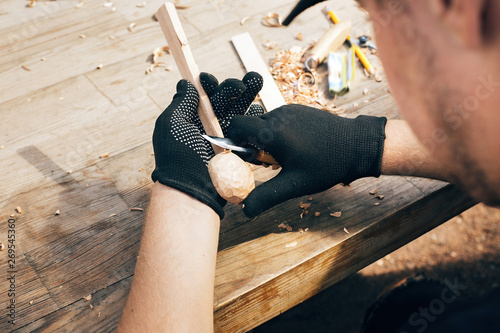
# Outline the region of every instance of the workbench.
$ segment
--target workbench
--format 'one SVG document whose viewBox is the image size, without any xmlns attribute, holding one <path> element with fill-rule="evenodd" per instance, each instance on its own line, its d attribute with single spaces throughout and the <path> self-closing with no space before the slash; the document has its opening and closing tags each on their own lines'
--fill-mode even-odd
<svg viewBox="0 0 500 333">
<path fill-rule="evenodd" d="M 154 167 L 151 139 L 155 119 L 170 102 L 180 77 L 170 55 L 161 59 L 173 67 L 159 67 L 146 76 L 154 48 L 166 45 L 159 24 L 151 18 L 164 0 L 118 2 L 109 6 L 104 0 L 66 1 L 40 1 L 30 9 L 20 0 L 3 0 L 0 4 L 0 155 L 0 240 L 7 247 L 0 255 L 0 331 L 110 332 L 116 328 L 130 288 L 151 184 L 150 174 Z M 228 204 L 221 224 L 215 283 L 215 327 L 217 332 L 245 332 L 274 317 L 375 261 L 474 205 L 473 200 L 452 185 L 425 179 L 386 176 L 358 180 L 347 186 L 338 185 L 323 193 L 287 201 L 253 219 L 246 218 L 238 206 Z M 190 7 L 178 11 L 200 70 L 210 72 L 220 79 L 243 76 L 245 71 L 229 40 L 236 34 L 250 32 L 263 58 L 270 61 L 277 51 L 297 45 L 304 47 L 324 33 L 330 24 L 321 12 L 321 4 L 302 14 L 287 28 L 266 27 L 261 22 L 269 11 L 285 16 L 295 4 L 295 0 L 209 0 L 205 1 L 181 0 L 179 4 Z M 378 58 L 370 53 L 369 58 L 381 72 L 383 80 L 380 84 L 365 76 L 359 63 L 352 91 L 336 100 L 340 116 L 353 117 L 362 114 L 399 118 L 397 107 L 390 93 Z M 353 0 L 328 1 L 341 18 L 353 21 L 353 35 L 372 32 L 366 14 L 358 9 Z M 8 324 L 7 309 L 13 298 L 15 302 L 15 325 Z M 272 176 L 269 169 L 255 168 L 256 178 L 261 182 Z M 277 48 L 271 51 L 262 46 L 266 40 L 277 41 Z M 8 235 L 15 232 L 15 242 L 8 243 Z M 311 203 L 304 215 L 301 203 Z M 15 297 L 7 296 L 11 287 L 15 287 Z M 15 243 L 15 251 L 8 252 L 7 245 Z M 8 254 L 15 256 L 15 265 L 8 261 Z M 370 194 L 374 188 L 384 199 Z M 292 227 L 291 231 L 277 226 L 282 224 Z M 295 38 L 300 32 L 304 37 L 302 42 Z M 6 277 L 16 275 L 13 284 Z"/>
</svg>

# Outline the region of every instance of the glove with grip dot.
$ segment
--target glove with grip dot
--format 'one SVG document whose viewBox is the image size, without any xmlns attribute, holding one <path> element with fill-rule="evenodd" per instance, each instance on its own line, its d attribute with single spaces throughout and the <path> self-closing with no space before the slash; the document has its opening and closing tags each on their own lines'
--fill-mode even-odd
<svg viewBox="0 0 500 333">
<path fill-rule="evenodd" d="M 179 190 L 210 206 L 222 219 L 224 215 L 223 208 L 226 201 L 219 196 L 213 185 L 207 169 L 208 162 L 214 156 L 214 152 L 209 142 L 200 136 L 205 133 L 198 114 L 199 95 L 194 86 L 186 80 L 180 80 L 177 85 L 177 91 L 171 103 L 156 120 L 153 136 L 153 146 L 155 154 L 155 169 L 152 174 L 152 180 Z M 262 86 L 262 78 L 259 74 L 251 72 L 244 77 L 243 81 L 232 79 L 226 80 L 219 85 L 217 80 L 211 74 L 201 73 L 200 80 L 210 99 L 214 110 L 223 130 L 227 132 L 231 119 L 236 115 L 244 115 L 248 109 L 247 115 L 262 115 L 263 109 L 259 106 L 250 106 Z"/>
</svg>

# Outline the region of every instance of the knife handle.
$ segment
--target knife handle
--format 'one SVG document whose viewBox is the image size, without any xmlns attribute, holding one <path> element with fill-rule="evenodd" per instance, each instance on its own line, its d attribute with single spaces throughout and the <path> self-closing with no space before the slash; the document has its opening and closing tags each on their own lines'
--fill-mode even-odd
<svg viewBox="0 0 500 333">
<path fill-rule="evenodd" d="M 279 165 L 273 157 L 272 155 L 266 152 L 259 150 L 255 158 L 258 161 L 268 165 Z"/>
</svg>

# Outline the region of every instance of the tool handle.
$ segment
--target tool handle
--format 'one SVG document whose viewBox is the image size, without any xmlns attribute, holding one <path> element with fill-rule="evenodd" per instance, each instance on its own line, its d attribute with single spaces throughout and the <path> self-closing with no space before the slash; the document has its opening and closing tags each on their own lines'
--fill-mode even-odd
<svg viewBox="0 0 500 333">
<path fill-rule="evenodd" d="M 197 90 L 199 95 L 199 106 L 198 111 L 201 122 L 207 134 L 218 137 L 223 137 L 223 133 L 213 109 L 208 96 L 201 85 L 199 77 L 200 72 L 197 65 L 194 60 L 188 41 L 180 21 L 174 3 L 166 2 L 160 7 L 156 13 L 156 17 L 159 22 L 164 35 L 182 78 L 187 80 L 193 84 Z M 212 146 L 216 154 L 223 151 L 223 149 L 213 144 Z"/>
<path fill-rule="evenodd" d="M 255 158 L 256 160 L 268 165 L 279 165 L 273 157 L 272 155 L 266 152 L 262 151 L 258 151 L 258 152 Z"/>
<path fill-rule="evenodd" d="M 332 52 L 340 48 L 350 34 L 351 26 L 352 26 L 351 21 L 347 20 L 332 26 L 320 39 L 313 48 L 310 53 L 310 57 L 314 57 L 318 64 L 323 62 L 326 58 L 329 52 Z"/>
</svg>

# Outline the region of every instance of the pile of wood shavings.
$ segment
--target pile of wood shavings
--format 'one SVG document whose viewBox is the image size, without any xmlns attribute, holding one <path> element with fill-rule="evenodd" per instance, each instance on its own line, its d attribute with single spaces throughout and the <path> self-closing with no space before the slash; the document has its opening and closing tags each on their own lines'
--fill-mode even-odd
<svg viewBox="0 0 500 333">
<path fill-rule="evenodd" d="M 302 58 L 308 48 L 292 47 L 291 49 L 278 52 L 275 56 L 270 65 L 270 71 L 284 97 L 287 104 L 296 103 L 319 106 L 323 106 L 320 101 L 318 85 L 320 80 L 318 75 L 315 71 L 311 72 L 306 71 Z"/>
</svg>

